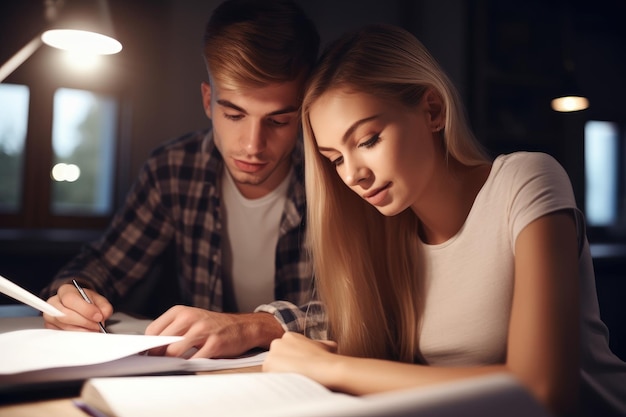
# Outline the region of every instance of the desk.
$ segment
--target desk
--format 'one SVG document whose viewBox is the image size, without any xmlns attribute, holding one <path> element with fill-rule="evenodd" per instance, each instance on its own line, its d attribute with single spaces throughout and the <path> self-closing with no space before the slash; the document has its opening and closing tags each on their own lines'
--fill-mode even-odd
<svg viewBox="0 0 626 417">
<path fill-rule="evenodd" d="M 60 399 L 46 400 L 12 404 L 8 405 L 0 406 L 0 417 L 87 417 L 85 413 L 73 405 L 72 400 L 75 398 L 62 398 Z M 199 374 L 234 373 L 239 372 L 261 372 L 261 366 L 254 366 L 252 367 L 206 372 L 200 372 Z"/>
</svg>

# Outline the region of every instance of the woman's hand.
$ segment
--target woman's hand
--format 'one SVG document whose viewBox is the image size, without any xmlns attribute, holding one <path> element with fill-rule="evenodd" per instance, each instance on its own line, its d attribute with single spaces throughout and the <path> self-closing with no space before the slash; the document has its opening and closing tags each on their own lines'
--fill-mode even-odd
<svg viewBox="0 0 626 417">
<path fill-rule="evenodd" d="M 272 341 L 268 355 L 263 364 L 263 371 L 276 372 L 292 372 L 304 375 L 326 386 L 330 385 L 330 368 L 339 355 L 336 354 L 337 348 L 337 342 L 312 340 L 300 334 L 292 332 L 286 332 L 282 338 Z"/>
</svg>

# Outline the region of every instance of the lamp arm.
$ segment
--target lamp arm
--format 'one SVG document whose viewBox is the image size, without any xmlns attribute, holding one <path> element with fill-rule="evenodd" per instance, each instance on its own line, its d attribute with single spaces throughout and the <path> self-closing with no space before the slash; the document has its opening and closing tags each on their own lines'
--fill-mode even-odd
<svg viewBox="0 0 626 417">
<path fill-rule="evenodd" d="M 42 45 L 41 34 L 39 34 L 23 47 L 3 64 L 0 68 L 0 84 L 18 67 L 25 61 Z"/>
</svg>

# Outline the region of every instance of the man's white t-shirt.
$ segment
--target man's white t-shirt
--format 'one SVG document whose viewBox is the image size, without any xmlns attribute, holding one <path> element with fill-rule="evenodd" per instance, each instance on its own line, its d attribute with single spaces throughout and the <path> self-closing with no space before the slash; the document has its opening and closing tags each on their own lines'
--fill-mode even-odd
<svg viewBox="0 0 626 417">
<path fill-rule="evenodd" d="M 551 156 L 542 153 L 519 152 L 497 157 L 486 182 L 478 194 L 464 225 L 456 235 L 444 243 L 436 245 L 422 244 L 425 267 L 426 302 L 420 342 L 421 351 L 429 364 L 442 366 L 491 364 L 505 362 L 508 330 L 513 293 L 515 241 L 521 230 L 539 217 L 558 210 L 569 210 L 575 214 L 578 224 L 580 255 L 579 259 L 581 310 L 581 353 L 582 395 L 599 395 L 626 414 L 626 364 L 610 352 L 608 344 L 608 330 L 600 319 L 593 268 L 582 213 L 577 209 L 570 181 L 565 171 Z"/>
<path fill-rule="evenodd" d="M 292 171 L 277 188 L 265 196 L 258 199 L 247 199 L 238 190 L 230 174 L 226 169 L 222 182 L 222 191 L 226 231 L 224 235 L 223 256 L 224 271 L 232 289 L 238 312 L 253 312 L 257 306 L 275 301 L 275 258 L 281 218 L 287 198 L 287 191 Z M 234 252 L 231 248 L 238 248 Z"/>
</svg>

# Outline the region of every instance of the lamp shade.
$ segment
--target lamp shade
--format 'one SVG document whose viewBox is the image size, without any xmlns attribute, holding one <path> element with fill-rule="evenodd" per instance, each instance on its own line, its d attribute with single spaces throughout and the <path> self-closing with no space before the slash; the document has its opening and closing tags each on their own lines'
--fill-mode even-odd
<svg viewBox="0 0 626 417">
<path fill-rule="evenodd" d="M 575 79 L 573 68 L 573 63 L 565 66 L 566 68 L 558 92 L 551 101 L 551 106 L 554 111 L 563 112 L 571 112 L 584 110 L 589 107 L 589 101 L 582 93 Z"/>
<path fill-rule="evenodd" d="M 560 112 L 571 112 L 584 110 L 589 107 L 589 100 L 585 97 L 577 95 L 568 95 L 555 98 L 551 101 L 551 106 L 553 110 Z"/>
<path fill-rule="evenodd" d="M 63 0 L 63 4 L 50 28 L 42 33 L 41 37 L 44 43 L 57 48 L 73 51 L 97 54 L 115 54 L 122 50 L 122 45 L 115 37 L 113 26 L 108 5 L 106 0 Z"/>
</svg>

